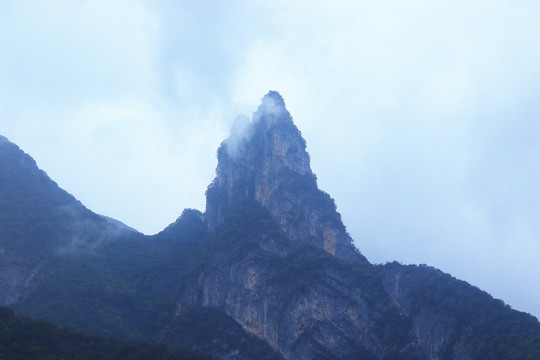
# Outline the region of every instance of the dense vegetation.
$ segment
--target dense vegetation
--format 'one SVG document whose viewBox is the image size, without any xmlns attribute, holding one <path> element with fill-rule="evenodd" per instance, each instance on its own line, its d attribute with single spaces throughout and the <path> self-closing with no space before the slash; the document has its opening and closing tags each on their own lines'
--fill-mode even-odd
<svg viewBox="0 0 540 360">
<path fill-rule="evenodd" d="M 71 245 L 70 240 L 82 237 L 80 232 L 85 232 L 84 237 L 97 239 L 101 237 L 99 233 L 106 224 L 106 219 L 87 209 L 70 194 L 63 190 L 41 170 L 37 166 L 34 160 L 15 145 L 6 141 L 0 142 L 0 235 L 2 248 L 20 253 L 25 252 L 30 256 L 37 256 L 41 257 L 52 254 L 60 248 Z"/>
<path fill-rule="evenodd" d="M 437 329 L 446 333 L 439 346 L 447 351 L 434 355 L 443 360 L 452 359 L 458 347 L 475 358 L 488 360 L 511 359 L 527 360 L 540 359 L 540 325 L 534 317 L 514 311 L 485 293 L 438 270 L 425 266 L 405 266 L 395 263 L 375 267 L 358 253 L 357 261 L 340 259 L 307 242 L 288 238 L 267 209 L 251 199 L 256 178 L 251 165 L 262 161 L 265 155 L 259 142 L 246 143 L 247 159 L 239 165 L 245 174 L 231 189 L 230 195 L 210 185 L 207 195 L 208 202 L 229 199 L 221 205 L 219 222 L 208 232 L 208 216 L 194 210 L 186 210 L 176 222 L 155 236 L 145 236 L 130 230 L 82 251 L 65 251 L 66 245 L 75 239 L 95 239 L 112 229 L 108 220 L 89 211 L 38 169 L 33 159 L 0 137 L 0 253 L 6 260 L 2 264 L 8 285 L 12 272 L 20 271 L 19 284 L 32 280 L 40 286 L 26 288 L 13 307 L 20 314 L 47 319 L 57 324 L 96 335 L 85 335 L 54 326 L 43 320 L 33 321 L 0 307 L 0 359 L 203 359 L 208 357 L 181 350 L 170 351 L 163 345 L 140 344 L 134 341 L 163 342 L 172 347 L 187 347 L 226 358 L 233 354 L 241 359 L 282 359 L 270 345 L 244 328 L 225 312 L 234 313 L 220 295 L 227 296 L 236 291 L 232 306 L 241 307 L 242 299 L 247 297 L 240 280 L 250 266 L 256 267 L 258 287 L 253 294 L 254 303 L 262 298 L 272 304 L 270 311 L 275 317 L 266 322 L 284 321 L 281 330 L 298 326 L 287 317 L 297 300 L 309 302 L 323 299 L 327 303 L 344 300 L 365 311 L 362 319 L 371 340 L 381 346 L 377 357 L 352 335 L 339 349 L 346 358 L 397 360 L 426 359 L 426 347 L 418 346 L 422 341 L 433 347 L 416 332 Z M 293 200 L 320 210 L 321 216 L 315 220 L 345 231 L 332 199 L 317 189 L 314 176 L 283 170 L 277 174 L 280 197 L 275 201 L 286 204 Z M 348 329 L 342 323 L 319 317 L 314 321 L 307 312 L 307 324 L 281 336 L 290 336 L 292 347 L 308 351 L 312 359 L 342 359 L 325 346 L 326 335 L 337 328 L 336 339 L 346 337 Z M 386 281 L 398 273 L 400 278 L 399 299 L 392 299 Z M 301 224 L 307 215 L 295 211 L 288 219 L 291 225 Z M 203 291 L 216 297 L 213 302 L 201 300 Z M 221 148 L 220 161 L 228 161 Z M 202 307 L 204 303 L 222 307 Z"/>
<path fill-rule="evenodd" d="M 45 320 L 32 320 L 26 317 L 16 316 L 10 309 L 0 308 L 0 359 L 19 360 L 60 360 L 64 359 L 83 360 L 150 360 L 154 359 L 167 360 L 212 360 L 211 356 L 187 350 L 179 350 L 169 351 L 165 345 L 145 343 L 137 343 L 133 341 L 126 342 L 113 337 L 105 337 L 98 335 L 88 335 L 76 332 L 63 328 L 59 328 Z"/>
<path fill-rule="evenodd" d="M 500 300 L 494 299 L 487 293 L 478 289 L 439 270 L 425 265 L 415 266 L 416 265 L 404 266 L 397 263 L 391 263 L 384 266 L 401 272 L 401 283 L 408 287 L 408 299 L 411 315 L 430 311 L 447 314 L 452 314 L 452 319 L 455 323 L 457 330 L 454 342 L 462 340 L 470 352 L 478 359 L 495 360 L 527 359 L 533 360 L 540 359 L 540 327 L 536 318 L 526 313 L 514 311 Z M 453 343 L 449 343 L 447 358 L 449 359 Z"/>
<path fill-rule="evenodd" d="M 199 350 L 216 352 L 241 351 L 245 354 L 268 354 L 270 360 L 274 355 L 266 344 L 243 330 L 240 325 L 220 310 L 197 307 L 185 309 L 179 317 L 175 317 L 176 305 L 186 280 L 203 272 L 216 256 L 227 252 L 239 261 L 258 248 L 261 240 L 278 249 L 286 249 L 284 257 L 272 256 L 259 258 L 260 264 L 271 271 L 268 286 L 276 291 L 276 296 L 289 299 L 305 294 L 325 281 L 325 273 L 346 274 L 358 288 L 365 289 L 364 298 L 374 309 L 389 301 L 376 268 L 368 263 L 349 263 L 340 261 L 324 252 L 302 243 L 291 244 L 267 211 L 254 201 L 242 201 L 234 206 L 213 234 L 208 233 L 200 213 L 193 210 L 185 211 L 178 221 L 154 237 L 136 237 L 115 242 L 102 247 L 92 256 L 65 258 L 58 264 L 57 272 L 30 298 L 16 307 L 25 313 L 34 316 L 45 316 L 54 322 L 88 332 L 112 335 L 144 341 L 163 341 L 173 346 L 185 346 Z M 463 341 L 474 355 L 483 359 L 540 359 L 540 334 L 537 320 L 529 315 L 513 311 L 484 292 L 435 269 L 424 266 L 407 266 L 394 263 L 385 266 L 402 272 L 402 282 L 408 285 L 409 318 L 388 309 L 381 313 L 375 327 L 376 335 L 400 348 L 409 342 L 413 317 L 420 312 L 430 310 L 452 314 L 462 335 L 454 337 L 453 342 Z M 417 353 L 389 353 L 388 359 L 419 358 Z M 447 354 L 449 359 L 453 344 L 449 343 Z M 306 334 L 299 342 L 312 340 Z"/>
<path fill-rule="evenodd" d="M 17 311 L 32 317 L 46 317 L 53 322 L 82 331 L 147 341 L 157 341 L 159 331 L 165 327 L 172 317 L 183 282 L 200 260 L 198 253 L 204 251 L 206 240 L 206 230 L 202 221 L 196 211 L 186 211 L 177 222 L 155 237 L 147 237 L 137 236 L 107 244 L 96 250 L 94 254 L 82 256 L 69 256 L 56 259 L 57 263 L 56 270 L 31 297 L 14 306 Z"/>
<path fill-rule="evenodd" d="M 266 210 L 256 203 L 247 201 L 234 208 L 215 234 L 210 235 L 207 231 L 200 212 L 187 209 L 178 220 L 159 234 L 151 237 L 136 236 L 105 244 L 90 255 L 59 257 L 55 273 L 29 298 L 14 306 L 17 311 L 32 317 L 45 317 L 55 323 L 82 331 L 141 341 L 163 341 L 173 347 L 184 346 L 205 351 L 215 350 L 222 351 L 230 349 L 241 352 L 246 358 L 277 359 L 281 358 L 265 342 L 248 333 L 236 322 L 218 309 L 190 308 L 179 317 L 175 317 L 177 303 L 186 280 L 198 276 L 213 258 L 226 251 L 234 244 L 240 258 L 243 253 L 241 249 L 251 248 L 255 245 L 246 234 L 258 233 L 275 236 L 285 246 L 285 238 Z"/>
<path fill-rule="evenodd" d="M 236 352 L 242 354 L 243 358 L 249 359 L 272 360 L 279 360 L 283 358 L 264 341 L 247 331 L 233 319 L 222 311 L 216 308 L 195 306 L 191 306 L 183 311 L 181 316 L 175 319 L 164 331 L 162 339 L 168 344 L 175 347 L 184 347 L 193 349 L 204 352 L 214 352 L 219 357 Z"/>
</svg>

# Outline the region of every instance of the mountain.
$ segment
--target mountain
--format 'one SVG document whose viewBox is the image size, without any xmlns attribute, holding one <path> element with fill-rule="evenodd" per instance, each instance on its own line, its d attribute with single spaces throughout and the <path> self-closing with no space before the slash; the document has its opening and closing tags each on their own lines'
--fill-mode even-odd
<svg viewBox="0 0 540 360">
<path fill-rule="evenodd" d="M 37 166 L 33 159 L 4 137 L 0 135 L 0 304 L 7 305 L 20 301 L 43 277 L 47 277 L 54 266 L 54 259 L 72 254 L 79 254 L 91 251 L 102 243 L 125 236 L 132 236 L 136 231 L 115 220 L 94 213 L 86 208 L 70 194 L 63 190 L 42 171 Z"/>
<path fill-rule="evenodd" d="M 343 259 L 358 261 L 366 261 L 355 248 L 342 222 L 333 200 L 329 195 L 318 189 L 315 176 L 310 167 L 310 158 L 306 151 L 306 144 L 299 131 L 294 124 L 281 96 L 276 91 L 271 91 L 263 98 L 262 103 L 254 114 L 252 122 L 235 123 L 230 137 L 226 139 L 218 150 L 217 176 L 207 190 L 206 218 L 210 230 L 216 227 L 234 204 L 246 199 L 255 200 L 269 212 L 289 239 L 307 242 Z"/>
<path fill-rule="evenodd" d="M 140 344 L 133 342 L 123 342 L 116 338 L 107 338 L 97 335 L 85 335 L 66 329 L 59 328 L 44 320 L 33 320 L 15 315 L 12 311 L 6 308 L 0 307 L 0 359 L 51 360 L 73 359 L 86 360 L 154 360 L 213 360 L 210 356 L 186 350 L 168 351 L 165 346 L 153 344 Z"/>
<path fill-rule="evenodd" d="M 540 323 L 533 316 L 513 310 L 488 294 L 432 267 L 391 263 L 373 266 L 354 246 L 330 196 L 319 189 L 311 168 L 305 142 L 278 92 L 270 91 L 250 119 L 240 119 L 234 125 L 230 136 L 220 145 L 215 180 L 208 186 L 206 212 L 188 209 L 176 221 L 155 236 L 145 236 L 115 224 L 119 234 L 101 241 L 100 234 L 112 234 L 110 222 L 82 207 L 75 219 L 95 219 L 85 240 L 73 247 L 70 235 L 78 228 L 73 218 L 55 216 L 61 190 L 33 166 L 17 168 L 12 158 L 0 165 L 12 168 L 14 180 L 32 170 L 40 180 L 22 189 L 19 181 L 5 183 L 22 198 L 29 198 L 35 186 L 42 190 L 36 217 L 44 222 L 55 236 L 39 237 L 31 231 L 35 219 L 24 216 L 34 204 L 32 199 L 21 205 L 7 204 L 3 212 L 20 205 L 22 211 L 4 224 L 20 221 L 20 234 L 27 234 L 22 246 L 17 248 L 17 238 L 0 236 L 0 246 L 10 250 L 14 257 L 3 260 L 3 276 L 7 281 L 19 263 L 42 247 L 51 248 L 47 271 L 38 270 L 31 286 L 22 287 L 24 296 L 14 297 L 11 306 L 19 313 L 48 320 L 83 331 L 168 344 L 172 348 L 185 347 L 210 353 L 220 359 L 380 359 L 384 360 L 487 359 L 540 359 Z M 15 153 L 30 162 L 17 148 Z"/>
</svg>

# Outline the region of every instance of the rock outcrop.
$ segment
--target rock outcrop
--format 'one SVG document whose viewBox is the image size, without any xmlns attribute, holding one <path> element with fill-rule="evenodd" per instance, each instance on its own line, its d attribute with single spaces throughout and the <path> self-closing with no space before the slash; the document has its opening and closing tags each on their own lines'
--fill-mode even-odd
<svg viewBox="0 0 540 360">
<path fill-rule="evenodd" d="M 216 177 L 207 190 L 206 218 L 210 230 L 214 229 L 232 206 L 242 200 L 255 200 L 269 211 L 289 238 L 310 243 L 338 257 L 356 261 L 361 258 L 345 228 L 332 198 L 324 192 L 318 189 L 316 178 L 310 167 L 310 159 L 306 149 L 306 144 L 290 115 L 280 94 L 275 91 L 271 91 L 262 98 L 262 103 L 253 115 L 251 122 L 244 118 L 239 120 L 233 125 L 230 137 L 224 141 L 218 150 L 218 162 Z"/>
<path fill-rule="evenodd" d="M 237 321 L 245 329 L 267 342 L 286 359 L 374 359 L 381 358 L 391 350 L 399 350 L 407 344 L 392 344 L 385 332 L 393 333 L 384 323 L 390 319 L 398 323 L 405 322 L 393 306 L 380 281 L 375 278 L 375 267 L 365 262 L 346 262 L 320 248 L 308 243 L 288 238 L 271 218 L 271 214 L 257 203 L 248 201 L 232 209 L 216 230 L 220 237 L 209 257 L 204 270 L 187 281 L 177 305 L 177 315 L 194 305 L 220 309 Z"/>
<path fill-rule="evenodd" d="M 187 209 L 179 219 L 156 236 L 143 236 L 109 219 L 92 213 L 59 187 L 42 172 L 31 158 L 5 139 L 0 137 L 0 302 L 9 303 L 22 314 L 49 319 L 64 326 L 139 340 L 165 342 L 171 346 L 186 346 L 213 354 L 223 360 L 280 359 L 308 360 L 317 359 L 417 360 L 540 359 L 540 324 L 536 318 L 514 310 L 479 289 L 431 267 L 398 264 L 372 265 L 354 248 L 331 198 L 317 187 L 316 178 L 310 168 L 306 145 L 278 93 L 269 92 L 251 120 L 240 119 L 219 149 L 216 177 L 208 189 L 206 213 Z"/>
</svg>

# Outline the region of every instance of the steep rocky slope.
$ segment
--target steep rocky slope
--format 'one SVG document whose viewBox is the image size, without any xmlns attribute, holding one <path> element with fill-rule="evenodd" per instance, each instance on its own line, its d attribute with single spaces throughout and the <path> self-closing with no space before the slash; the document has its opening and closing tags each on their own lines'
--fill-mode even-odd
<svg viewBox="0 0 540 360">
<path fill-rule="evenodd" d="M 209 228 L 214 229 L 221 221 L 232 205 L 243 199 L 255 200 L 268 210 L 290 239 L 308 242 L 338 257 L 353 261 L 364 260 L 358 253 L 344 227 L 333 200 L 329 195 L 318 189 L 316 179 L 310 167 L 310 159 L 305 149 L 307 144 L 294 124 L 281 96 L 276 91 L 271 91 L 262 99 L 262 103 L 254 114 L 251 122 L 235 125 L 229 138 L 224 141 L 218 151 L 218 163 L 215 179 L 207 191 L 206 216 Z"/>
<path fill-rule="evenodd" d="M 35 360 L 60 360 L 64 359 L 91 360 L 196 360 L 216 360 L 211 356 L 187 350 L 180 350 L 168 351 L 165 346 L 156 344 L 142 344 L 131 341 L 127 342 L 121 341 L 117 338 L 107 338 L 97 335 L 86 335 L 66 329 L 59 328 L 44 320 L 32 320 L 28 318 L 16 315 L 10 310 L 0 306 L 0 359 Z"/>
<path fill-rule="evenodd" d="M 177 305 L 177 313 L 181 314 L 184 308 L 194 305 L 219 308 L 241 324 L 247 330 L 265 340 L 286 359 L 308 359 L 373 358 L 382 357 L 390 351 L 400 351 L 408 342 L 406 320 L 396 311 L 373 266 L 364 262 L 346 262 L 309 243 L 288 238 L 268 212 L 258 202 L 245 200 L 232 208 L 216 230 L 217 236 L 207 257 L 204 268 L 186 282 Z M 401 340 L 394 342 L 395 330 L 405 330 Z"/>
<path fill-rule="evenodd" d="M 11 304 L 17 302 L 49 273 L 54 258 L 91 251 L 100 244 L 124 236 L 129 236 L 137 232 L 117 221 L 94 213 L 87 209 L 71 195 L 64 191 L 41 170 L 37 166 L 33 159 L 4 137 L 0 136 L 0 304 Z"/>
<path fill-rule="evenodd" d="M 11 250 L 12 258 L 5 257 L 3 275 L 9 284 L 19 261 L 30 261 L 20 249 L 46 248 L 45 254 L 55 254 L 55 266 L 41 272 L 30 292 L 12 298 L 12 306 L 22 313 L 45 318 L 81 330 L 144 340 L 165 342 L 171 346 L 185 346 L 209 352 L 222 359 L 379 359 L 383 360 L 490 359 L 540 359 L 540 324 L 536 318 L 513 310 L 481 290 L 428 266 L 406 266 L 396 263 L 373 266 L 355 249 L 330 196 L 319 189 L 305 150 L 306 145 L 278 93 L 270 91 L 250 120 L 238 123 L 219 149 L 216 177 L 207 190 L 206 213 L 186 209 L 179 219 L 157 235 L 149 237 L 123 230 L 111 241 L 96 241 L 110 223 L 81 206 L 77 219 L 92 219 L 90 228 L 80 227 L 60 209 L 65 202 L 74 206 L 74 199 L 61 191 L 33 165 L 18 169 L 11 160 L 7 166 L 14 175 L 0 184 L 11 186 L 18 173 L 29 174 L 34 184 L 20 190 L 19 198 L 27 199 L 35 186 L 56 195 L 31 196 L 41 206 L 33 219 L 27 216 L 35 201 L 26 200 L 17 216 L 3 220 L 7 229 L 22 218 L 22 223 L 6 233 L 27 236 L 19 245 L 15 236 L 0 238 L 4 253 Z M 30 230 L 39 219 L 52 236 L 41 238 Z M 93 234 L 74 247 L 72 233 Z M 30 266 L 24 266 L 24 279 L 28 279 Z M 14 153 L 30 162 L 17 148 Z M 47 264 L 38 258 L 32 264 Z"/>
<path fill-rule="evenodd" d="M 316 178 L 311 170 L 305 143 L 278 93 L 270 91 L 263 99 L 251 122 L 236 125 L 219 149 L 216 177 L 207 190 L 206 220 L 210 230 L 219 238 L 217 249 L 208 257 L 205 268 L 186 284 L 177 306 L 178 314 L 187 305 L 195 304 L 220 308 L 251 332 L 265 340 L 286 359 L 348 359 L 352 358 L 395 359 L 466 359 L 540 355 L 540 326 L 535 318 L 515 312 L 479 290 L 430 268 L 409 268 L 396 263 L 381 267 L 374 267 L 355 249 L 331 198 L 317 187 Z M 491 342 L 478 336 L 478 329 L 486 331 L 495 325 L 495 318 L 512 317 L 515 330 L 491 332 Z"/>
<path fill-rule="evenodd" d="M 44 320 L 34 320 L 16 315 L 10 310 L 0 306 L 0 358 L 18 360 L 59 360 L 66 359 L 89 360 L 204 360 L 216 360 L 213 357 L 187 350 L 168 351 L 165 346 L 156 344 L 128 342 L 121 341 L 116 338 L 107 338 L 97 335 L 86 335 L 66 329 L 59 328 Z"/>
</svg>

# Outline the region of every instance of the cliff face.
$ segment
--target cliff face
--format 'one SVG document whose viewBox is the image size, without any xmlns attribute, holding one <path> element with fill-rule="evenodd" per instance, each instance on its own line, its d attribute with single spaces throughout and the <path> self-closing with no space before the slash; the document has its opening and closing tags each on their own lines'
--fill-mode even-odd
<svg viewBox="0 0 540 360">
<path fill-rule="evenodd" d="M 318 189 L 316 179 L 310 167 L 310 158 L 306 151 L 306 144 L 299 131 L 294 124 L 281 96 L 277 92 L 271 91 L 262 99 L 262 103 L 254 114 L 251 122 L 245 119 L 233 125 L 231 136 L 223 142 L 218 151 L 218 163 L 215 179 L 207 190 L 206 217 L 210 231 L 215 229 L 229 209 L 239 201 L 248 199 L 256 201 L 269 211 L 289 238 L 310 243 L 333 255 L 355 261 L 361 259 L 344 227 L 333 200 L 329 195 Z"/>
<path fill-rule="evenodd" d="M 407 266 L 396 263 L 375 266 L 364 262 L 345 261 L 309 243 L 290 239 L 268 211 L 254 200 L 242 202 L 231 208 L 214 232 L 203 265 L 185 280 L 176 304 L 175 316 L 180 317 L 193 306 L 219 309 L 236 321 L 247 331 L 262 339 L 285 359 L 357 359 L 410 360 L 535 359 L 540 353 L 540 325 L 535 317 L 513 310 L 483 291 L 429 266 Z M 241 356 L 230 354 L 222 359 L 247 359 Z"/>
<path fill-rule="evenodd" d="M 208 258 L 205 269 L 187 281 L 177 305 L 176 313 L 181 314 L 184 308 L 194 305 L 220 308 L 248 331 L 263 339 L 286 359 L 453 359 L 468 360 L 487 356 L 476 336 L 480 324 L 492 322 L 490 312 L 482 313 L 479 306 L 492 309 L 497 313 L 508 313 L 512 310 L 497 307 L 498 302 L 486 294 L 437 270 L 425 267 L 408 267 L 393 263 L 386 266 L 373 266 L 354 248 L 331 198 L 317 187 L 316 177 L 311 170 L 305 143 L 278 93 L 271 91 L 264 97 L 251 122 L 244 120 L 234 126 L 230 137 L 219 147 L 216 177 L 207 190 L 206 220 L 209 230 L 221 240 Z M 539 330 L 538 322 L 531 319 L 531 329 Z M 277 224 L 262 229 L 260 223 Z M 504 335 L 492 333 L 494 338 Z"/>
<path fill-rule="evenodd" d="M 31 158 L 5 139 L 0 139 L 0 301 L 10 304 L 23 314 L 44 318 L 81 330 L 193 348 L 209 352 L 223 360 L 336 359 L 421 360 L 522 359 L 540 359 L 540 324 L 536 318 L 513 310 L 473 286 L 427 266 L 406 266 L 396 263 L 372 265 L 354 248 L 331 198 L 318 189 L 315 176 L 311 171 L 305 143 L 278 93 L 270 92 L 250 120 L 239 120 L 218 151 L 216 178 L 208 188 L 206 214 L 187 209 L 176 222 L 157 235 L 146 237 L 89 211 L 39 170 Z"/>
<path fill-rule="evenodd" d="M 241 324 L 243 328 L 264 340 L 286 359 L 331 359 L 360 358 L 373 359 L 380 358 L 393 350 L 400 350 L 408 342 L 399 341 L 394 344 L 388 338 L 395 332 L 389 325 L 407 323 L 393 306 L 376 274 L 375 267 L 363 262 L 344 262 L 320 248 L 304 242 L 291 239 L 279 227 L 268 211 L 255 202 L 248 201 L 235 206 L 216 229 L 218 236 L 203 270 L 186 282 L 177 305 L 177 314 L 194 305 L 219 308 Z M 406 331 L 402 340 L 409 339 Z"/>
<path fill-rule="evenodd" d="M 540 357 L 540 324 L 536 318 L 528 314 L 513 310 L 501 300 L 494 299 L 487 293 L 436 269 L 425 265 L 411 265 L 405 266 L 394 262 L 378 267 L 378 272 L 386 290 L 396 307 L 411 320 L 411 334 L 427 359 L 458 359 L 462 360 L 479 359 L 533 359 Z"/>
<path fill-rule="evenodd" d="M 517 313 L 502 306 L 488 295 L 433 268 L 408 266 L 393 263 L 383 266 L 374 266 L 368 263 L 344 261 L 311 244 L 290 239 L 277 224 L 269 212 L 254 201 L 248 201 L 232 207 L 214 233 L 215 238 L 202 268 L 186 280 L 176 306 L 175 315 L 180 316 L 193 305 L 219 309 L 235 320 L 247 331 L 265 341 L 285 359 L 393 359 L 424 360 L 449 359 L 464 360 L 488 358 L 482 350 L 476 356 L 473 350 L 482 348 L 480 344 L 474 344 L 479 322 L 490 328 L 490 318 L 496 313 Z M 538 322 L 531 316 L 530 328 L 540 330 Z M 223 359 L 245 359 L 240 356 L 228 356 Z M 502 336 L 497 330 L 491 337 Z"/>
<path fill-rule="evenodd" d="M 434 289 L 432 294 L 420 290 L 419 286 L 429 286 L 433 279 L 442 276 L 449 281 L 450 277 L 435 269 L 426 267 L 421 268 L 404 266 L 397 263 L 393 263 L 378 267 L 385 289 L 390 296 L 394 305 L 405 316 L 410 319 L 411 326 L 410 333 L 426 359 L 437 359 L 441 358 L 469 360 L 474 358 L 466 345 L 466 340 L 471 331 L 471 326 L 459 319 L 453 311 L 436 306 L 418 306 L 419 297 L 427 298 L 434 294 L 439 302 L 442 296 L 448 296 L 448 300 L 457 294 L 441 294 L 440 289 Z M 471 289 L 470 284 L 462 284 L 469 292 Z M 411 278 L 411 272 L 417 272 L 417 275 Z M 491 301 L 486 298 L 482 300 Z"/>
</svg>

